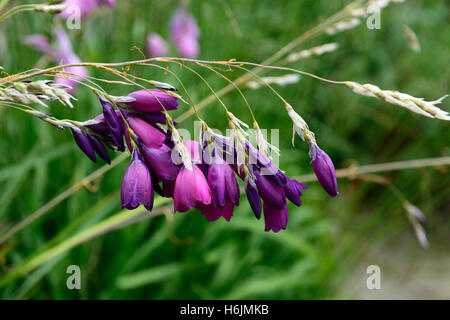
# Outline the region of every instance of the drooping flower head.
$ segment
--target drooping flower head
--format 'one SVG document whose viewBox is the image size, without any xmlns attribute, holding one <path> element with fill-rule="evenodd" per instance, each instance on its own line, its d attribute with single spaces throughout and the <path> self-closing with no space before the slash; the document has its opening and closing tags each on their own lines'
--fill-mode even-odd
<svg viewBox="0 0 450 320">
<path fill-rule="evenodd" d="M 122 185 L 121 194 L 121 209 L 126 208 L 130 210 L 137 208 L 141 203 L 148 210 L 152 210 L 154 195 L 154 190 L 149 169 L 143 160 L 137 148 L 135 148 L 133 152 L 131 161 L 125 173 Z"/>
<path fill-rule="evenodd" d="M 330 157 L 321 149 L 316 144 L 312 144 L 310 152 L 310 156 L 312 161 L 312 165 L 316 175 L 320 183 L 327 193 L 334 197 L 339 194 L 334 165 Z"/>
<path fill-rule="evenodd" d="M 166 42 L 159 34 L 155 33 L 151 33 L 147 38 L 147 52 L 150 57 L 162 57 L 167 56 L 168 52 L 169 52 L 169 48 Z"/>
<path fill-rule="evenodd" d="M 172 18 L 170 23 L 171 35 L 171 39 L 174 44 L 177 48 L 179 54 L 184 57 L 191 58 L 197 58 L 199 54 L 200 50 L 198 39 L 200 32 L 196 21 L 192 15 L 188 13 L 185 7 L 180 6 L 176 11 Z"/>
</svg>

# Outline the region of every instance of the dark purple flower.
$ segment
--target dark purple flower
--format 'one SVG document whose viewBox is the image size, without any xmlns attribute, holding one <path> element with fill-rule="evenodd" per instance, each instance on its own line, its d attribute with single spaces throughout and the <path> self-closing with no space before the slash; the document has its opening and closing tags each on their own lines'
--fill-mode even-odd
<svg viewBox="0 0 450 320">
<path fill-rule="evenodd" d="M 150 112 L 159 112 L 164 110 L 164 108 L 167 110 L 173 110 L 177 109 L 178 105 L 178 98 L 168 94 L 160 90 L 154 89 L 147 90 L 140 90 L 131 93 L 127 96 L 136 99 L 132 102 L 127 102 L 127 105 L 132 108 L 139 111 Z"/>
<path fill-rule="evenodd" d="M 288 211 L 287 207 L 280 209 L 272 207 L 264 201 L 263 207 L 264 211 L 265 229 L 266 232 L 271 230 L 276 233 L 282 229 L 286 229 L 287 224 L 288 220 Z"/>
<path fill-rule="evenodd" d="M 138 148 L 136 148 L 133 152 L 131 161 L 125 173 L 122 185 L 121 194 L 121 209 L 126 208 L 130 210 L 137 208 L 141 203 L 148 210 L 152 210 L 154 197 L 154 191 L 149 170 L 139 153 Z"/>
<path fill-rule="evenodd" d="M 205 215 L 206 219 L 210 222 L 218 220 L 221 216 L 222 217 L 227 221 L 229 222 L 233 214 L 233 210 L 235 205 L 230 201 L 227 200 L 225 204 L 223 206 L 215 207 L 211 205 L 206 207 L 202 210 L 202 215 Z"/>
<path fill-rule="evenodd" d="M 95 163 L 97 162 L 94 149 L 89 138 L 88 137 L 83 131 L 78 128 L 74 127 L 70 128 L 70 129 L 74 138 L 76 143 L 83 152 Z"/>
<path fill-rule="evenodd" d="M 174 212 L 185 212 L 194 207 L 201 210 L 206 206 L 211 204 L 212 200 L 211 192 L 205 177 L 203 173 L 197 165 L 193 164 L 191 170 L 183 166 L 180 170 L 176 179 L 173 196 L 174 200 Z"/>
<path fill-rule="evenodd" d="M 287 204 L 286 200 L 286 196 L 283 188 L 277 185 L 270 179 L 266 176 L 260 174 L 258 169 L 254 168 L 254 174 L 256 178 L 256 185 L 258 189 L 259 194 L 264 201 L 264 203 L 269 205 L 274 208 L 281 209 L 285 208 Z"/>
<path fill-rule="evenodd" d="M 318 180 L 327 193 L 328 193 L 333 197 L 339 195 L 335 169 L 332 161 L 328 155 L 315 144 L 312 145 L 310 155 L 311 155 L 312 165 Z"/>
<path fill-rule="evenodd" d="M 302 202 L 301 203 L 300 197 L 302 194 L 302 190 L 308 189 L 308 187 L 302 184 L 296 180 L 295 179 L 287 178 L 287 181 L 284 190 L 287 198 L 297 206 L 301 206 Z"/>
<path fill-rule="evenodd" d="M 148 53 L 150 57 L 162 57 L 167 56 L 169 50 L 168 46 L 166 42 L 161 36 L 156 33 L 151 33 L 147 38 L 147 53 Z"/>
<path fill-rule="evenodd" d="M 125 150 L 123 138 L 124 131 L 119 116 L 114 109 L 110 103 L 103 97 L 99 95 L 99 99 L 102 105 L 104 118 L 106 125 L 108 128 L 113 140 L 117 146 L 120 152 Z"/>
<path fill-rule="evenodd" d="M 247 197 L 249 203 L 257 219 L 260 219 L 262 210 L 261 199 L 259 195 L 258 190 L 255 188 L 249 183 L 246 184 L 245 190 Z"/>
<path fill-rule="evenodd" d="M 181 5 L 176 11 L 172 18 L 170 23 L 171 35 L 171 39 L 174 44 L 177 48 L 180 55 L 189 58 L 194 58 L 198 57 L 200 50 L 198 40 L 200 33 L 197 23 L 193 16 L 187 12 L 187 10 Z"/>
<path fill-rule="evenodd" d="M 174 181 L 177 177 L 179 170 L 178 166 L 174 164 L 171 157 L 172 151 L 169 147 L 164 144 L 158 147 L 148 147 L 144 144 L 141 144 L 142 153 L 144 157 L 147 161 L 158 178 L 162 181 Z"/>
<path fill-rule="evenodd" d="M 93 135 L 88 135 L 88 137 L 93 147 L 96 152 L 103 160 L 109 164 L 111 164 L 111 161 L 108 153 L 104 145 Z"/>
</svg>

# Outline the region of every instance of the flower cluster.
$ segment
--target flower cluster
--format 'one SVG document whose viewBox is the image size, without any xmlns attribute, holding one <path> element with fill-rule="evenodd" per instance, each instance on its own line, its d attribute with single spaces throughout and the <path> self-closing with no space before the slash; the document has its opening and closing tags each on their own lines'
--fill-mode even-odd
<svg viewBox="0 0 450 320">
<path fill-rule="evenodd" d="M 234 207 L 239 206 L 240 190 L 237 177 L 243 181 L 245 193 L 256 218 L 260 219 L 263 213 L 265 224 L 265 231 L 277 232 L 286 228 L 288 219 L 288 200 L 300 207 L 302 203 L 300 198 L 306 186 L 288 176 L 271 162 L 267 154 L 268 148 L 259 150 L 249 142 L 243 129 L 246 125 L 229 112 L 230 126 L 236 130 L 231 136 L 223 136 L 216 133 L 203 122 L 200 141 L 182 140 L 176 128 L 176 123 L 171 118 L 168 111 L 178 109 L 178 99 L 176 94 L 170 91 L 153 89 L 136 91 L 122 97 L 106 96 L 98 96 L 103 112 L 95 118 L 70 127 L 76 143 L 92 161 L 97 162 L 96 154 L 110 164 L 110 158 L 106 148 L 122 151 L 128 149 L 132 155 L 130 163 L 124 175 L 121 192 L 121 208 L 134 209 L 141 205 L 151 211 L 153 207 L 154 192 L 164 197 L 174 198 L 174 212 L 185 212 L 193 208 L 199 209 L 208 221 L 215 221 L 222 217 L 229 222 L 233 214 Z M 311 153 L 313 167 L 321 183 L 329 194 L 333 196 L 338 194 L 334 167 L 330 159 L 316 144 Z"/>
</svg>

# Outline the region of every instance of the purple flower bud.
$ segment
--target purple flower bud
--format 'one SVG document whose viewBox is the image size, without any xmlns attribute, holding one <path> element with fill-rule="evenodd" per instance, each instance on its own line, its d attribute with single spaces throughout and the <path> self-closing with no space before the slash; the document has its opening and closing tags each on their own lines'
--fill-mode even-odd
<svg viewBox="0 0 450 320">
<path fill-rule="evenodd" d="M 125 173 L 122 185 L 121 194 L 121 209 L 126 208 L 130 210 L 137 208 L 141 203 L 148 210 L 152 210 L 154 197 L 154 192 L 150 172 L 145 163 L 141 158 L 137 148 L 133 152 L 131 161 Z"/>
<path fill-rule="evenodd" d="M 211 222 L 217 220 L 222 216 L 225 220 L 229 222 L 233 214 L 233 210 L 235 205 L 230 201 L 226 201 L 224 205 L 219 207 L 215 207 L 211 205 L 207 207 L 202 210 L 202 215 L 205 215 L 206 219 Z"/>
<path fill-rule="evenodd" d="M 100 96 L 99 95 L 99 99 L 102 105 L 103 109 L 103 113 L 106 125 L 108 128 L 114 142 L 117 146 L 120 151 L 125 151 L 125 146 L 123 140 L 123 128 L 121 122 L 121 120 L 112 106 L 104 97 Z"/>
<path fill-rule="evenodd" d="M 147 161 L 158 178 L 163 181 L 172 181 L 176 179 L 179 171 L 179 168 L 173 162 L 171 158 L 172 150 L 167 145 L 163 144 L 159 147 L 148 147 L 144 144 L 141 144 L 141 147 L 143 155 Z M 164 193 L 164 187 L 163 190 Z"/>
<path fill-rule="evenodd" d="M 161 105 L 162 104 L 166 110 L 177 110 L 178 106 L 177 98 L 162 91 L 155 89 L 151 89 L 147 90 L 141 90 L 130 93 L 128 96 L 133 98 L 136 100 L 132 102 L 127 102 L 127 105 L 132 108 L 139 111 L 150 112 L 158 112 L 164 110 Z"/>
<path fill-rule="evenodd" d="M 95 163 L 97 162 L 94 149 L 87 135 L 80 130 L 79 128 L 74 127 L 70 128 L 70 129 L 74 138 L 76 143 L 83 152 Z"/>
<path fill-rule="evenodd" d="M 304 190 L 309 188 L 296 180 L 295 179 L 287 178 L 287 181 L 284 190 L 287 198 L 297 206 L 301 206 L 302 202 L 301 203 L 300 197 L 302 194 L 301 190 Z"/>
<path fill-rule="evenodd" d="M 312 145 L 310 155 L 311 155 L 312 165 L 318 180 L 327 193 L 328 193 L 333 197 L 339 195 L 335 169 L 332 161 L 328 155 L 316 145 Z"/>
<path fill-rule="evenodd" d="M 277 185 L 270 179 L 266 176 L 260 174 L 258 169 L 254 168 L 254 174 L 256 178 L 256 183 L 258 190 L 258 192 L 262 199 L 269 205 L 274 208 L 281 209 L 285 208 L 287 204 L 286 200 L 286 196 L 283 188 Z"/>
<path fill-rule="evenodd" d="M 93 147 L 96 152 L 103 160 L 109 164 L 111 164 L 111 161 L 108 153 L 104 145 L 93 135 L 88 135 L 88 137 Z"/>
<path fill-rule="evenodd" d="M 260 219 L 261 215 L 262 208 L 261 204 L 261 200 L 259 195 L 257 189 L 252 186 L 252 185 L 248 183 L 245 188 L 246 193 L 248 201 L 257 219 Z"/>
<path fill-rule="evenodd" d="M 199 34 L 200 34 L 198 26 L 193 16 L 187 12 L 185 8 L 181 6 L 176 11 L 174 15 L 171 20 L 170 26 L 171 32 L 171 39 L 177 48 L 180 55 L 189 58 L 194 58 L 198 57 L 200 50 L 198 40 Z"/>
<path fill-rule="evenodd" d="M 286 229 L 287 224 L 288 220 L 288 211 L 287 207 L 280 209 L 275 208 L 271 207 L 268 203 L 264 202 L 263 206 L 264 210 L 265 228 L 266 233 L 271 230 L 276 233 L 282 229 Z"/>
<path fill-rule="evenodd" d="M 137 117 L 127 113 L 126 118 L 128 123 L 131 128 L 147 147 L 155 148 L 161 146 L 165 138 L 165 134 L 156 128 L 145 121 Z"/>
<path fill-rule="evenodd" d="M 147 38 L 147 53 L 148 53 L 150 57 L 163 57 L 168 55 L 169 49 L 167 44 L 165 40 L 159 35 L 155 33 L 151 33 Z"/>
<path fill-rule="evenodd" d="M 192 171 L 183 166 L 180 170 L 175 182 L 174 195 L 174 212 L 185 212 L 194 207 L 201 210 L 206 205 L 210 205 L 212 201 L 212 195 L 204 175 L 197 165 L 192 165 Z"/>
</svg>

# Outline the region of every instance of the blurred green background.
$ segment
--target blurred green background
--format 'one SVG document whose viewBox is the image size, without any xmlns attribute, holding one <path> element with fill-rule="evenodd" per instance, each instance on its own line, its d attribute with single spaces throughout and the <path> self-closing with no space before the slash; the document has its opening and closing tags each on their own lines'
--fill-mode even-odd
<svg viewBox="0 0 450 320">
<path fill-rule="evenodd" d="M 121 181 L 128 161 L 124 161 L 95 182 L 92 190 L 83 188 L 0 246 L 0 299 L 261 299 L 412 298 L 450 298 L 449 213 L 450 209 L 448 168 L 431 168 L 384 173 L 410 202 L 422 209 L 428 219 L 426 227 L 431 246 L 426 252 L 419 245 L 398 198 L 384 186 L 369 181 L 339 179 L 340 195 L 334 199 L 329 197 L 316 182 L 308 183 L 301 208 L 290 207 L 288 229 L 277 234 L 264 232 L 264 223 L 255 219 L 244 197 L 229 224 L 222 220 L 210 224 L 195 210 L 167 219 L 163 216 L 137 223 L 89 240 L 49 260 L 44 259 L 26 274 L 8 275 L 42 254 L 119 211 Z M 368 30 L 364 25 L 334 36 L 322 36 L 301 45 L 299 50 L 334 41 L 339 43 L 339 49 L 332 53 L 299 61 L 293 67 L 337 80 L 352 80 L 435 100 L 449 91 L 450 5 L 445 1 L 416 0 L 392 5 L 381 13 L 381 30 Z M 450 155 L 448 122 L 425 118 L 379 100 L 354 95 L 350 90 L 303 77 L 299 83 L 276 88 L 305 119 L 316 134 L 319 145 L 333 158 L 336 167 L 444 156 Z M 0 235 L 103 164 L 93 164 L 75 145 L 69 131 L 59 131 L 38 120 L 11 109 L 0 108 Z M 192 0 L 186 3 L 201 28 L 201 58 L 216 60 L 235 58 L 242 61 L 261 62 L 290 41 L 342 8 L 348 1 L 311 0 L 291 1 Z M 80 30 L 68 30 L 75 51 L 83 61 L 116 62 L 142 58 L 133 46 L 144 49 L 147 33 L 157 32 L 169 39 L 168 23 L 179 1 L 119 1 L 115 10 L 99 10 L 83 21 Z M 0 26 L 0 64 L 11 74 L 50 64 L 21 42 L 25 35 L 39 33 L 51 35 L 56 22 L 53 17 L 35 13 L 21 13 Z M 277 98 L 267 89 L 248 90 L 244 91 L 262 128 L 280 128 L 281 166 L 292 177 L 312 172 L 306 146 L 298 141 L 294 149 L 291 145 L 291 123 Z M 75 110 L 53 103 L 49 111 L 57 117 L 84 120 L 99 114 L 102 109 L 93 94 L 83 87 L 78 93 Z M 210 90 L 189 72 L 172 66 L 186 85 L 194 102 L 210 96 Z M 225 129 L 225 117 L 217 102 L 200 112 L 212 127 Z M 382 274 L 382 290 L 369 291 L 366 287 L 366 266 L 379 264 Z M 224 101 L 243 121 L 251 122 L 241 97 L 234 91 L 224 97 Z M 82 275 L 82 290 L 68 290 L 66 267 L 78 264 Z M 136 75 L 176 84 L 172 77 L 154 69 L 138 67 L 131 70 Z M 422 49 L 418 54 L 411 50 L 401 28 L 408 25 L 418 36 Z M 199 70 L 217 91 L 227 84 L 211 73 Z M 116 85 L 103 85 L 113 95 L 124 94 L 132 89 Z M 91 75 L 112 78 L 107 73 L 91 69 Z M 192 131 L 194 122 L 190 119 L 180 125 Z M 242 73 L 227 73 L 233 80 Z M 175 114 L 181 114 L 188 106 L 183 105 Z M 284 75 L 279 70 L 264 75 Z M 446 100 L 442 108 L 450 110 Z"/>
</svg>

